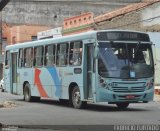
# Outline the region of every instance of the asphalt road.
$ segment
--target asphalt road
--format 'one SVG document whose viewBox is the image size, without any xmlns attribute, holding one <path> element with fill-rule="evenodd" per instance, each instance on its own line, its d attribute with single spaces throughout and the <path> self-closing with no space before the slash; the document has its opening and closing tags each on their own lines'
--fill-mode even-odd
<svg viewBox="0 0 160 131">
<path fill-rule="evenodd" d="M 21 96 L 12 95 L 8 93 L 4 92 L 4 93 L 0 92 L 0 102 L 5 101 L 13 101 L 16 105 L 16 107 L 6 108 L 0 108 L 0 123 L 7 125 L 106 125 L 127 124 L 159 124 L 160 126 L 160 102 L 151 102 L 146 104 L 142 103 L 138 104 L 131 104 L 128 109 L 121 111 L 123 110 L 118 110 L 115 105 L 107 105 L 109 104 L 102 105 L 88 104 L 86 108 L 87 109 L 75 109 L 70 107 L 66 104 L 63 104 L 59 102 L 50 100 L 43 100 L 40 102 L 29 103 L 22 100 L 23 97 Z"/>
</svg>

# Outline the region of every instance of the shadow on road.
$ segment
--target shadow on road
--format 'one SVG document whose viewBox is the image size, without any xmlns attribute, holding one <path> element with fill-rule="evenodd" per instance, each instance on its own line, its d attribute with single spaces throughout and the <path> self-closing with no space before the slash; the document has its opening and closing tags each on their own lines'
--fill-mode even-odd
<svg viewBox="0 0 160 131">
<path fill-rule="evenodd" d="M 146 109 L 145 110 L 145 106 L 144 109 L 136 108 L 135 109 L 132 105 L 132 107 L 129 107 L 125 109 L 120 109 L 115 106 L 117 105 L 108 105 L 110 104 L 106 105 L 100 105 L 92 104 L 88 104 L 86 108 L 84 109 L 87 110 L 92 111 L 107 112 L 115 112 L 119 111 L 117 112 L 122 111 L 123 113 L 123 111 L 127 112 L 134 111 L 150 111 Z"/>
<path fill-rule="evenodd" d="M 126 109 L 119 109 L 115 106 L 117 105 L 112 104 L 110 105 L 108 104 L 104 105 L 96 104 L 92 104 L 88 103 L 84 109 L 81 109 L 81 110 L 101 112 L 114 112 L 119 111 L 117 112 L 122 111 L 123 113 L 123 111 L 127 112 L 138 111 L 149 111 L 151 110 L 144 108 L 146 107 L 142 108 L 139 108 L 132 106 L 132 103 L 130 108 L 130 106 Z M 63 101 L 47 100 L 43 100 L 43 99 L 39 101 L 32 102 L 30 103 L 35 103 L 39 104 L 50 105 L 56 106 L 64 108 L 71 108 L 73 107 L 70 107 L 68 102 L 67 100 Z M 14 101 L 19 101 L 23 102 L 23 99 L 14 99 Z M 75 111 L 76 109 L 73 108 Z M 138 103 L 137 104 L 138 106 Z"/>
</svg>

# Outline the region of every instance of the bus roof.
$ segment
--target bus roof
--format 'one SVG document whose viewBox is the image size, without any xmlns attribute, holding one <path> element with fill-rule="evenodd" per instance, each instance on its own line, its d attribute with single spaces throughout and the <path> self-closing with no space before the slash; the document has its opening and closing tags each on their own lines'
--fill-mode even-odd
<svg viewBox="0 0 160 131">
<path fill-rule="evenodd" d="M 45 39 L 34 41 L 27 42 L 14 44 L 15 45 L 10 45 L 6 46 L 6 50 L 21 48 L 24 48 L 32 46 L 34 47 L 35 46 L 39 46 L 47 44 L 58 43 L 64 43 L 62 42 L 81 40 L 89 38 L 96 38 L 92 36 L 95 36 L 97 31 L 90 31 L 88 32 L 87 32 L 79 34 L 72 35 L 59 37 L 57 38 L 53 38 Z"/>
<path fill-rule="evenodd" d="M 53 38 L 45 39 L 34 41 L 27 42 L 14 44 L 15 45 L 10 45 L 6 46 L 6 50 L 9 50 L 21 48 L 32 47 L 45 45 L 55 43 L 61 43 L 69 41 L 76 41 L 80 40 L 89 39 L 96 38 L 97 31 L 98 32 L 118 32 L 116 31 L 121 32 L 132 32 L 139 33 L 148 34 L 146 33 L 137 31 L 125 30 L 118 30 L 114 29 L 116 30 L 104 30 L 90 31 L 83 33 L 71 35 L 59 37 L 57 38 Z"/>
</svg>

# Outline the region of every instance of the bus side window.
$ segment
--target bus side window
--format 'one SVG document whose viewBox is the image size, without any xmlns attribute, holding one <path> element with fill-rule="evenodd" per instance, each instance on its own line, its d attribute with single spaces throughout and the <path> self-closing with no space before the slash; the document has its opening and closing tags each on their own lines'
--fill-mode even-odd
<svg viewBox="0 0 160 131">
<path fill-rule="evenodd" d="M 43 64 L 43 50 L 44 50 L 43 46 L 38 46 L 40 47 L 35 47 L 34 50 L 34 66 L 42 66 Z"/>
<path fill-rule="evenodd" d="M 45 46 L 45 58 L 44 65 L 47 66 L 53 66 L 55 63 L 55 45 L 49 45 Z"/>
<path fill-rule="evenodd" d="M 20 48 L 19 53 L 18 66 L 18 67 L 22 67 L 23 65 L 23 49 L 21 49 Z"/>
<path fill-rule="evenodd" d="M 57 65 L 62 66 L 64 66 L 68 64 L 68 43 L 63 43 L 65 44 L 61 43 L 63 44 L 58 44 L 57 49 Z"/>
<path fill-rule="evenodd" d="M 70 65 L 77 65 L 75 66 L 80 65 L 81 65 L 82 61 L 82 42 L 71 42 L 70 47 L 70 56 L 69 54 L 70 58 L 69 59 Z"/>
<path fill-rule="evenodd" d="M 24 49 L 24 67 L 32 67 L 33 55 L 33 48 L 28 48 Z"/>
<path fill-rule="evenodd" d="M 56 58 L 56 65 L 59 65 L 59 60 L 60 48 L 60 44 L 58 44 L 57 46 L 56 55 L 57 53 Z"/>
<path fill-rule="evenodd" d="M 10 58 L 10 52 L 8 51 L 6 51 L 5 60 L 5 67 L 6 69 L 9 68 Z"/>
</svg>

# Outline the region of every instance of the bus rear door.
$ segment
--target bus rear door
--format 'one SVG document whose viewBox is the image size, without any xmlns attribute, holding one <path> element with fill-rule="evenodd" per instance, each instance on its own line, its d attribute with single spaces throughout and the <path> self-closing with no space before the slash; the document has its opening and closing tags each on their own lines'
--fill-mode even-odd
<svg viewBox="0 0 160 131">
<path fill-rule="evenodd" d="M 18 63 L 17 65 L 18 61 L 17 63 L 18 57 L 18 51 L 13 51 L 15 52 L 11 52 L 11 93 L 16 94 L 18 93 L 17 76 L 18 78 L 17 73 L 17 67 Z"/>
<path fill-rule="evenodd" d="M 10 83 L 11 78 L 10 65 L 11 65 L 10 56 L 11 58 L 10 53 L 10 52 L 8 49 L 5 53 L 5 65 L 4 76 L 5 88 L 7 92 L 11 92 L 11 81 Z"/>
</svg>

